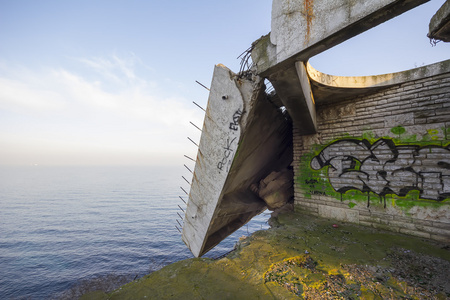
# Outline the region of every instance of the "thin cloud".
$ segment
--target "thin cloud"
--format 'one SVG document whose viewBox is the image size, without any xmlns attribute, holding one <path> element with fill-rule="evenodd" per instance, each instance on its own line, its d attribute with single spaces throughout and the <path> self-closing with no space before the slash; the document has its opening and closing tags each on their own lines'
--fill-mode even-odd
<svg viewBox="0 0 450 300">
<path fill-rule="evenodd" d="M 154 82 L 150 82 L 139 76 L 136 71 L 140 61 L 136 58 L 122 59 L 118 55 L 105 58 L 89 59 L 80 59 L 84 64 L 83 72 L 60 68 L 33 70 L 20 67 L 15 69 L 14 76 L 4 75 L 11 74 L 5 66 L 0 71 L 0 113 L 7 117 L 0 121 L 0 126 L 9 130 L 0 130 L 0 137 L 4 143 L 2 152 L 12 156 L 15 151 L 14 147 L 20 147 L 20 154 L 28 153 L 25 147 L 43 152 L 45 148 L 58 153 L 58 157 L 64 157 L 65 152 L 73 154 L 74 149 L 86 154 L 92 149 L 92 155 L 96 155 L 100 152 L 109 153 L 111 157 L 118 153 L 123 157 L 140 153 L 140 157 L 145 157 L 145 153 L 166 155 L 170 153 L 182 156 L 189 121 L 200 123 L 203 115 L 182 96 L 166 96 L 158 91 Z M 117 85 L 115 90 L 108 89 L 108 85 Z M 94 76 L 97 80 L 89 80 Z M 18 119 L 24 120 L 19 124 Z"/>
</svg>

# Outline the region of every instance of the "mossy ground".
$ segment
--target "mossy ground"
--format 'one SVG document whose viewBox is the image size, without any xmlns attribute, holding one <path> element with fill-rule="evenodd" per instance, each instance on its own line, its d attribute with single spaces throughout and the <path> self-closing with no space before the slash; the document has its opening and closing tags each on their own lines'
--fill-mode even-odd
<svg viewBox="0 0 450 300">
<path fill-rule="evenodd" d="M 278 215 L 273 221 L 273 226 L 270 230 L 259 231 L 240 241 L 236 251 L 219 260 L 203 259 L 190 259 L 171 264 L 158 271 L 132 282 L 109 294 L 98 292 L 85 295 L 82 299 L 289 299 L 447 299 L 450 295 L 450 252 L 446 246 L 417 238 L 349 224 L 339 223 L 333 227 L 336 222 L 306 215 L 301 212 L 289 212 Z"/>
</svg>

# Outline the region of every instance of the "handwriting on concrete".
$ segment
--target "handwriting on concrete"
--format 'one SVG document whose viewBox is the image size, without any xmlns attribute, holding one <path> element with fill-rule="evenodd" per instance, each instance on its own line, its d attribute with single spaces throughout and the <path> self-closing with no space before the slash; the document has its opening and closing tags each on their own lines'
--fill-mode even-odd
<svg viewBox="0 0 450 300">
<path fill-rule="evenodd" d="M 242 115 L 242 112 L 239 108 L 233 115 L 232 122 L 230 122 L 229 130 L 230 129 L 236 131 L 238 130 L 239 121 Z"/>
<path fill-rule="evenodd" d="M 232 117 L 232 122 L 229 123 L 229 129 L 230 131 L 225 143 L 223 154 L 221 160 L 218 162 L 217 167 L 220 171 L 224 171 L 228 172 L 231 166 L 233 159 L 232 155 L 237 145 L 236 141 L 237 137 L 232 137 L 237 133 L 233 133 L 239 129 L 239 122 L 242 116 L 243 112 L 241 109 L 237 109 L 234 113 Z"/>
<path fill-rule="evenodd" d="M 233 150 L 231 147 L 236 139 L 236 137 L 232 139 L 228 138 L 227 137 L 226 146 L 222 148 L 224 148 L 224 151 L 222 159 L 218 164 L 217 167 L 219 170 L 223 171 L 223 169 L 226 165 L 226 171 L 228 172 L 231 165 L 232 161 L 230 158 L 231 153 L 232 155 Z"/>
<path fill-rule="evenodd" d="M 388 194 L 395 194 L 399 196 L 405 196 L 410 190 L 416 190 L 420 192 L 420 198 L 441 201 L 450 197 L 450 145 L 446 147 L 434 146 L 421 147 L 417 145 L 395 145 L 391 139 L 381 139 L 372 144 L 368 140 L 344 139 L 330 144 L 311 160 L 311 169 L 318 170 L 328 166 L 328 178 L 333 188 L 340 193 L 344 193 L 349 190 L 359 190 L 363 192 L 373 192 L 380 196 L 384 196 Z"/>
</svg>

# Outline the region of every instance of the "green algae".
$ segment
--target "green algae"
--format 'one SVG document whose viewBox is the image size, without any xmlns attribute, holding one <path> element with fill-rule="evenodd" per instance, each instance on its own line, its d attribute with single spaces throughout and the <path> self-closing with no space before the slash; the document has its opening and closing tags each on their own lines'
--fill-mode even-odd
<svg viewBox="0 0 450 300">
<path fill-rule="evenodd" d="M 294 179 L 294 182 L 301 192 L 303 197 L 311 199 L 313 195 L 320 195 L 327 196 L 344 201 L 349 201 L 348 205 L 351 209 L 357 205 L 353 202 L 365 202 L 372 206 L 380 206 L 390 205 L 399 208 L 408 214 L 411 208 L 416 207 L 428 207 L 436 209 L 443 205 L 447 205 L 450 198 L 443 201 L 433 201 L 421 198 L 418 190 L 412 190 L 403 196 L 393 194 L 388 194 L 381 196 L 371 192 L 361 191 L 354 189 L 340 193 L 333 189 L 328 179 L 328 170 L 329 166 L 317 170 L 313 170 L 310 165 L 311 160 L 316 156 L 320 154 L 323 149 L 329 145 L 343 139 L 350 138 L 354 140 L 366 140 L 372 145 L 381 139 L 388 139 L 393 141 L 396 146 L 401 146 L 412 145 L 423 148 L 428 147 L 432 148 L 436 146 L 445 148 L 450 146 L 449 138 L 450 128 L 444 127 L 436 129 L 427 129 L 425 134 L 419 140 L 416 134 L 407 134 L 407 129 L 401 125 L 391 128 L 390 132 L 396 136 L 390 136 L 378 137 L 374 132 L 369 129 L 365 129 L 360 137 L 351 136 L 346 132 L 339 137 L 322 144 L 315 144 L 310 147 L 310 151 L 302 155 L 297 166 L 298 170 Z M 361 162 L 357 161 L 353 169 L 359 170 L 361 166 Z M 374 199 L 379 199 L 379 201 L 371 201 Z M 442 134 L 444 139 L 440 140 Z"/>
<path fill-rule="evenodd" d="M 235 251 L 226 257 L 219 260 L 204 259 L 200 258 L 181 261 L 167 266 L 160 270 L 128 284 L 109 294 L 97 292 L 95 298 L 85 295 L 83 299 L 305 299 L 356 299 L 417 298 L 418 293 L 437 299 L 439 295 L 445 296 L 450 290 L 441 290 L 428 282 L 439 282 L 439 276 L 445 276 L 450 265 L 450 252 L 437 243 L 408 236 L 339 222 L 338 228 L 332 226 L 336 221 L 313 217 L 299 211 L 280 214 L 272 220 L 273 226 L 270 230 L 258 231 L 249 237 L 240 240 Z M 392 259 L 396 257 L 401 262 L 405 254 L 414 255 L 412 261 L 421 261 L 432 256 L 435 260 L 432 265 L 444 269 L 437 269 L 418 288 L 413 280 L 408 282 L 395 276 L 392 270 L 399 270 L 398 262 Z M 408 273 L 420 276 L 424 269 L 420 267 L 409 268 Z M 426 289 L 428 283 L 434 288 Z"/>
<path fill-rule="evenodd" d="M 394 127 L 390 130 L 393 134 L 401 136 L 400 135 L 406 132 L 405 128 L 401 126 L 396 126 L 398 127 Z"/>
</svg>

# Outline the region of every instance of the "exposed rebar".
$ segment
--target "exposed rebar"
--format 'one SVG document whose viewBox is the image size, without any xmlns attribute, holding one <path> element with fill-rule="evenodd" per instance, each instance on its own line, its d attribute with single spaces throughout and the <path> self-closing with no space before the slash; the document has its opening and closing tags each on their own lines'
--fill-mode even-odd
<svg viewBox="0 0 450 300">
<path fill-rule="evenodd" d="M 190 172 L 193 174 L 193 173 L 184 163 L 185 168 Z"/>
<path fill-rule="evenodd" d="M 248 70 L 250 70 L 253 65 L 253 63 L 251 62 L 249 63 L 250 58 L 251 60 L 251 53 L 254 47 L 253 43 L 251 46 L 240 55 L 236 58 L 238 59 L 241 58 L 240 68 L 239 75 L 241 78 L 245 76 Z"/>
<path fill-rule="evenodd" d="M 206 110 L 194 101 L 193 102 L 194 104 L 205 112 L 206 112 Z"/>
<path fill-rule="evenodd" d="M 186 155 L 184 155 L 185 157 L 195 162 L 197 162 L 195 160 L 190 157 Z"/>
<path fill-rule="evenodd" d="M 195 82 L 197 83 L 209 91 L 211 90 L 204 85 L 198 81 L 196 80 Z"/>
<path fill-rule="evenodd" d="M 201 129 L 192 122 L 190 120 L 190 124 L 191 124 L 199 130 L 202 131 L 202 129 Z"/>
<path fill-rule="evenodd" d="M 191 183 L 183 176 L 182 177 L 190 186 Z"/>
<path fill-rule="evenodd" d="M 180 187 L 183 191 L 183 193 L 184 191 L 186 195 L 189 195 L 181 186 Z"/>
<path fill-rule="evenodd" d="M 194 142 L 191 138 L 187 137 L 192 143 L 198 147 L 200 146 L 196 145 L 198 144 Z"/>
</svg>

